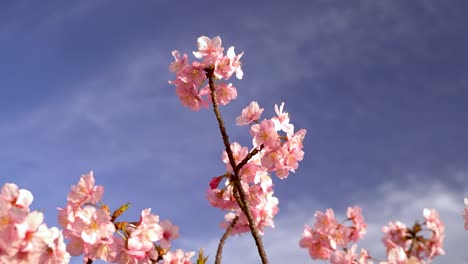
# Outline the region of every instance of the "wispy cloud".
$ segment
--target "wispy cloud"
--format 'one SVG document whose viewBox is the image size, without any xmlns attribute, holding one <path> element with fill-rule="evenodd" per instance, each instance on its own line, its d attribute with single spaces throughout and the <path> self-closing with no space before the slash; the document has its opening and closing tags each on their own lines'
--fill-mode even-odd
<svg viewBox="0 0 468 264">
<path fill-rule="evenodd" d="M 462 192 L 455 192 L 442 181 L 434 180 L 429 180 L 425 182 L 412 181 L 410 176 L 408 181 L 404 183 L 387 181 L 379 186 L 374 190 L 367 190 L 359 196 L 361 201 L 358 205 L 363 208 L 363 213 L 368 224 L 368 230 L 364 240 L 357 245 L 367 249 L 373 256 L 382 259 L 385 253 L 385 249 L 381 241 L 382 236 L 381 227 L 385 225 L 390 221 L 401 221 L 408 225 L 412 225 L 414 221 L 423 219 L 422 213 L 424 208 L 435 208 L 440 213 L 442 221 L 446 224 L 446 235 L 444 243 L 446 255 L 438 257 L 433 263 L 461 263 L 468 260 L 465 241 L 468 236 L 468 232 L 464 231 L 461 213 L 464 207 L 462 197 L 468 193 L 468 186 Z M 332 205 L 309 196 L 297 201 L 289 201 L 285 204 L 280 204 L 281 211 L 275 221 L 276 228 L 267 230 L 263 240 L 271 263 L 313 263 L 306 249 L 301 249 L 298 244 L 305 224 L 312 225 L 313 221 L 313 213 L 317 210 L 323 211 Z M 231 237 L 224 248 L 223 263 L 258 263 L 259 259 L 254 242 L 249 233 L 239 237 Z M 198 238 L 185 238 L 182 244 L 188 248 L 192 248 L 196 245 L 205 246 L 213 259 L 219 239 L 205 240 Z M 334 208 L 337 219 L 345 219 L 346 208 Z"/>
<path fill-rule="evenodd" d="M 4 120 L 0 123 L 0 132 L 3 149 L 9 153 L 4 170 L 6 175 L 3 180 L 16 182 L 20 187 L 30 189 L 36 197 L 35 205 L 53 215 L 57 204 L 53 204 L 43 196 L 44 184 L 34 184 L 46 178 L 48 182 L 54 182 L 54 189 L 50 190 L 49 197 L 57 197 L 56 201 L 64 200 L 70 185 L 76 183 L 80 175 L 90 170 L 95 170 L 97 182 L 113 190 L 114 196 L 106 196 L 106 201 L 125 202 L 129 199 L 136 202 L 138 208 L 153 206 L 144 203 L 150 198 L 157 200 L 169 193 L 182 190 L 187 193 L 191 188 L 180 186 L 188 182 L 195 182 L 200 190 L 205 189 L 213 168 L 212 161 L 205 159 L 197 162 L 198 166 L 180 167 L 189 157 L 209 153 L 217 158 L 221 151 L 220 144 L 212 143 L 212 137 L 206 135 L 217 133 L 216 128 L 209 130 L 205 128 L 214 120 L 208 117 L 207 111 L 194 114 L 181 106 L 172 88 L 166 83 L 170 76 L 167 72 L 169 53 L 163 54 L 158 50 L 153 49 L 129 56 L 122 56 L 120 62 L 102 72 L 98 72 L 72 87 L 68 87 L 69 92 L 54 96 L 29 111 L 17 114 L 16 118 Z M 118 196 L 122 190 L 132 195 Z M 206 181 L 197 180 L 205 174 Z M 171 208 L 169 204 L 157 209 Z M 205 137 L 200 137 L 197 133 L 203 133 Z M 189 144 L 193 149 L 185 149 Z M 127 186 L 131 181 L 133 188 Z"/>
</svg>

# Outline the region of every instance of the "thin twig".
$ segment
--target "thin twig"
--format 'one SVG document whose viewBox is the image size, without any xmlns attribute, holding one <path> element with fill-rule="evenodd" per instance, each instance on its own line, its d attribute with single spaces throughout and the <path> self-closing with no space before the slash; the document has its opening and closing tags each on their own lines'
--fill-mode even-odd
<svg viewBox="0 0 468 264">
<path fill-rule="evenodd" d="M 221 264 L 222 252 L 223 247 L 226 240 L 232 230 L 237 222 L 239 218 L 237 215 L 232 221 L 220 240 L 217 250 L 215 261 L 215 264 Z"/>
<path fill-rule="evenodd" d="M 244 165 L 246 165 L 249 160 L 263 149 L 263 145 L 264 144 L 260 145 L 260 149 L 255 148 L 238 164 L 237 164 L 236 168 L 239 172 Z"/>
<path fill-rule="evenodd" d="M 265 252 L 261 236 L 259 234 L 258 230 L 255 225 L 250 209 L 249 203 L 246 195 L 242 187 L 241 181 L 239 173 L 239 169 L 236 165 L 232 150 L 231 151 L 228 135 L 222 118 L 219 109 L 216 96 L 214 82 L 214 68 L 205 68 L 206 75 L 209 81 L 209 86 L 211 93 L 211 97 L 213 105 L 213 109 L 218 122 L 219 127 L 222 137 L 223 141 L 229 160 L 231 166 L 234 170 L 234 186 L 237 188 L 240 199 L 242 201 L 243 205 L 238 202 L 242 212 L 246 215 L 252 235 L 255 241 L 262 264 L 268 264 L 268 260 Z"/>
</svg>

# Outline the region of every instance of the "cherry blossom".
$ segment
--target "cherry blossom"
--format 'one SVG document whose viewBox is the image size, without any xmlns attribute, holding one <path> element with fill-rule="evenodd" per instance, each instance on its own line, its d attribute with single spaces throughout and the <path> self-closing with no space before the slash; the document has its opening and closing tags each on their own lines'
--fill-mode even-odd
<svg viewBox="0 0 468 264">
<path fill-rule="evenodd" d="M 233 142 L 230 146 L 234 159 L 236 162 L 236 164 L 240 163 L 247 155 L 249 151 L 247 147 L 243 147 L 237 142 Z M 226 151 L 224 150 L 222 154 L 221 158 L 224 163 L 226 163 L 226 170 L 230 172 L 234 172 L 229 161 L 229 159 Z"/>
<path fill-rule="evenodd" d="M 277 148 L 280 144 L 280 140 L 276 131 L 274 122 L 265 118 L 260 124 L 256 124 L 251 126 L 250 133 L 253 138 L 252 142 L 254 147 L 259 148 L 259 146 L 263 144 L 266 147 L 273 149 Z"/>
<path fill-rule="evenodd" d="M 221 79 L 228 80 L 235 72 L 237 78 L 241 79 L 243 75 L 240 59 L 244 53 L 236 55 L 234 51 L 234 47 L 230 47 L 224 57 L 223 53 L 224 49 L 221 45 L 222 43 L 220 36 L 211 39 L 205 36 L 201 36 L 197 41 L 198 51 L 194 51 L 193 54 L 197 59 L 202 59 L 202 61 L 195 61 L 189 63 L 186 53 L 181 57 L 179 51 L 175 50 L 172 53 L 175 61 L 169 65 L 169 70 L 176 73 L 176 79 L 168 83 L 175 85 L 177 94 L 182 104 L 193 111 L 197 111 L 204 107 L 208 107 L 211 102 L 210 90 L 209 86 L 205 84 L 207 80 L 205 69 L 214 69 L 214 77 Z M 218 105 L 225 105 L 237 98 L 237 89 L 230 83 L 225 83 L 220 80 L 216 83 L 215 90 Z"/>
<path fill-rule="evenodd" d="M 97 209 L 92 206 L 87 206 L 76 211 L 75 212 L 75 221 L 73 226 L 74 232 L 78 233 L 81 239 L 86 243 L 91 244 L 95 244 L 99 242 L 103 239 L 108 239 L 112 237 L 115 229 L 108 212 L 101 209 Z"/>
<path fill-rule="evenodd" d="M 294 126 L 288 122 L 290 121 L 289 116 L 288 112 L 283 112 L 284 105 L 284 101 L 279 107 L 275 103 L 275 111 L 277 115 L 277 116 L 272 118 L 273 123 L 274 122 L 276 130 L 285 132 L 288 135 L 292 135 L 292 134 L 294 130 Z"/>
<path fill-rule="evenodd" d="M 345 252 L 346 251 L 336 251 L 331 254 L 330 261 L 331 264 L 351 264 L 355 263 L 355 260 L 357 256 L 355 252 L 357 247 L 358 246 L 354 245 L 352 247 Z"/>
<path fill-rule="evenodd" d="M 196 86 L 193 82 L 184 82 L 180 79 L 176 79 L 173 84 L 177 85 L 176 86 L 176 93 L 180 100 L 183 106 L 190 108 L 193 111 L 198 111 L 201 107 L 208 108 L 208 102 L 205 96 L 204 90 L 199 92 Z"/>
<path fill-rule="evenodd" d="M 92 171 L 87 174 L 83 175 L 80 179 L 78 185 L 72 187 L 67 199 L 70 204 L 74 206 L 80 206 L 86 203 L 96 203 L 101 200 L 104 190 L 103 186 L 95 186 L 95 182 Z"/>
<path fill-rule="evenodd" d="M 467 230 L 468 230 L 468 198 L 465 198 L 464 200 L 465 206 L 464 213 L 463 218 L 464 216 L 464 229 Z"/>
<path fill-rule="evenodd" d="M 161 239 L 159 242 L 160 246 L 164 249 L 169 249 L 171 244 L 169 243 L 173 240 L 179 238 L 179 227 L 173 224 L 168 220 L 164 220 L 159 223 L 159 224 L 163 230 L 163 234 Z"/>
<path fill-rule="evenodd" d="M 181 59 L 179 51 L 175 50 L 171 52 L 175 60 L 174 62 L 170 64 L 169 69 L 169 71 L 173 72 L 177 72 L 182 69 L 182 68 L 188 64 L 188 59 L 187 54 L 183 54 L 182 58 Z"/>
<path fill-rule="evenodd" d="M 214 73 L 217 78 L 225 78 L 223 79 L 227 80 L 230 78 L 233 73 L 236 73 L 236 78 L 241 79 L 243 78 L 243 72 L 241 68 L 240 58 L 242 57 L 243 53 L 243 52 L 238 55 L 236 55 L 234 51 L 234 47 L 230 47 L 227 52 L 226 56 L 223 57 L 217 62 L 215 71 Z"/>
<path fill-rule="evenodd" d="M 306 225 L 301 239 L 299 242 L 300 247 L 308 249 L 310 254 L 313 259 L 322 259 L 329 260 L 333 263 L 354 263 L 355 259 L 359 258 L 363 263 L 370 258 L 365 250 L 361 250 L 359 257 L 355 253 L 356 249 L 356 245 L 349 247 L 349 242 L 355 242 L 362 236 L 356 236 L 355 232 L 361 233 L 364 234 L 367 226 L 361 214 L 361 209 L 357 206 L 348 208 L 348 219 L 352 224 L 349 226 L 339 223 L 334 214 L 333 209 L 327 209 L 324 213 L 319 211 L 315 212 L 315 221 L 312 228 Z"/>
<path fill-rule="evenodd" d="M 399 246 L 400 247 L 406 247 L 407 245 L 406 235 L 407 229 L 406 225 L 401 222 L 397 221 L 395 222 L 391 222 L 386 226 L 382 227 L 382 231 L 384 234 L 384 238 L 383 236 L 382 241 L 387 249 L 387 254 L 391 249 Z"/>
<path fill-rule="evenodd" d="M 424 209 L 423 214 L 425 221 L 422 223 L 417 222 L 411 227 L 406 227 L 402 222 L 390 222 L 388 226 L 383 227 L 384 236 L 382 240 L 387 249 L 387 254 L 390 255 L 392 253 L 395 257 L 397 254 L 394 248 L 402 248 L 397 250 L 399 251 L 404 250 L 409 262 L 418 260 L 418 263 L 430 262 L 437 256 L 445 254 L 443 247 L 443 242 L 445 234 L 445 226 L 440 219 L 436 210 L 432 209 Z M 399 256 L 402 253 L 398 253 Z"/>
<path fill-rule="evenodd" d="M 235 87 L 231 85 L 233 84 L 231 83 L 228 84 L 224 83 L 220 83 L 215 89 L 216 97 L 219 105 L 226 105 L 232 100 L 236 99 L 237 95 L 237 91 Z"/>
<path fill-rule="evenodd" d="M 240 126 L 244 126 L 253 122 L 257 122 L 260 117 L 260 116 L 264 110 L 263 108 L 259 108 L 259 106 L 257 102 L 256 101 L 252 101 L 247 107 L 242 110 L 242 114 L 238 117 L 236 119 L 236 124 Z"/>
<path fill-rule="evenodd" d="M 351 220 L 354 225 L 354 227 L 351 232 L 350 236 L 350 240 L 354 242 L 356 242 L 360 239 L 362 239 L 366 232 L 367 226 L 362 215 L 362 209 L 359 207 L 356 206 L 352 207 L 348 207 L 347 212 L 347 216 L 349 220 Z"/>
<path fill-rule="evenodd" d="M 184 254 L 184 251 L 180 249 L 176 249 L 178 250 L 172 252 L 172 251 L 169 252 L 163 256 L 163 264 L 191 264 L 190 258 L 191 259 L 195 254 L 195 252 L 185 252 Z"/>
<path fill-rule="evenodd" d="M 44 216 L 41 212 L 35 211 L 30 211 L 29 207 L 33 200 L 32 194 L 27 190 L 19 188 L 16 184 L 7 183 L 2 186 L 0 194 L 0 263 L 51 263 L 68 263 L 70 256 L 65 250 L 66 247 L 61 233 L 56 227 L 50 228 L 43 222 Z"/>
<path fill-rule="evenodd" d="M 221 55 L 222 55 L 224 49 L 222 46 L 222 42 L 221 37 L 217 36 L 212 39 L 209 39 L 211 38 L 204 36 L 202 36 L 198 38 L 197 43 L 198 51 L 194 51 L 193 54 L 196 58 L 200 59 L 205 58 L 216 58 Z M 210 63 L 211 59 L 207 61 Z"/>
</svg>

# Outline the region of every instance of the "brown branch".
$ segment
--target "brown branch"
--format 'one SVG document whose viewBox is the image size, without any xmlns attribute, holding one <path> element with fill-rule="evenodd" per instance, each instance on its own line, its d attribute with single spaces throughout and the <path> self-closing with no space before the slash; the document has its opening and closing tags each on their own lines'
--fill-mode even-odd
<svg viewBox="0 0 468 264">
<path fill-rule="evenodd" d="M 237 163 L 236 170 L 240 171 L 240 170 L 249 160 L 263 149 L 263 143 L 258 150 L 257 148 L 256 148 L 251 151 L 238 165 Z"/>
<path fill-rule="evenodd" d="M 232 230 L 237 222 L 239 218 L 237 215 L 232 221 L 230 225 L 227 229 L 220 240 L 220 242 L 218 246 L 215 260 L 215 264 L 221 264 L 222 252 L 223 247 L 226 240 Z"/>
<path fill-rule="evenodd" d="M 214 68 L 210 67 L 205 69 L 206 75 L 209 81 L 209 86 L 211 93 L 211 97 L 213 105 L 213 110 L 218 122 L 219 127 L 222 137 L 223 141 L 229 160 L 230 164 L 234 171 L 234 185 L 237 189 L 240 199 L 238 199 L 242 201 L 243 205 L 237 200 L 242 211 L 246 215 L 252 235 L 255 241 L 262 264 L 268 264 L 268 260 L 265 252 L 263 244 L 262 239 L 255 225 L 250 209 L 249 203 L 246 194 L 243 190 L 239 173 L 239 169 L 236 165 L 232 150 L 231 151 L 228 135 L 222 118 L 219 109 L 216 96 L 214 82 Z"/>
</svg>

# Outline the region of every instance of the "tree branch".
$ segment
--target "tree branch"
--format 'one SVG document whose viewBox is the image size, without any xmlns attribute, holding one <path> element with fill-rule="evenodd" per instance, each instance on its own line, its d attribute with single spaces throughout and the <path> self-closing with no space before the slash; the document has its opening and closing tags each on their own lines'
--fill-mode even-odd
<svg viewBox="0 0 468 264">
<path fill-rule="evenodd" d="M 215 260 L 215 264 L 221 264 L 222 252 L 223 247 L 226 240 L 232 230 L 237 222 L 239 218 L 237 215 L 232 221 L 230 225 L 225 232 L 220 240 L 220 242 L 218 246 Z"/>
<path fill-rule="evenodd" d="M 234 185 L 237 189 L 240 199 L 242 202 L 243 206 L 238 202 L 242 212 L 246 215 L 252 235 L 255 241 L 262 264 L 268 264 L 268 261 L 261 237 L 255 225 L 250 209 L 249 203 L 246 194 L 243 190 L 239 173 L 240 167 L 237 166 L 230 145 L 228 135 L 226 131 L 225 125 L 220 113 L 216 95 L 215 91 L 214 80 L 214 68 L 210 67 L 205 69 L 206 75 L 209 81 L 209 86 L 211 93 L 211 97 L 213 105 L 213 110 L 218 122 L 219 127 L 222 137 L 223 141 L 229 160 L 230 164 L 234 171 Z"/>
</svg>

